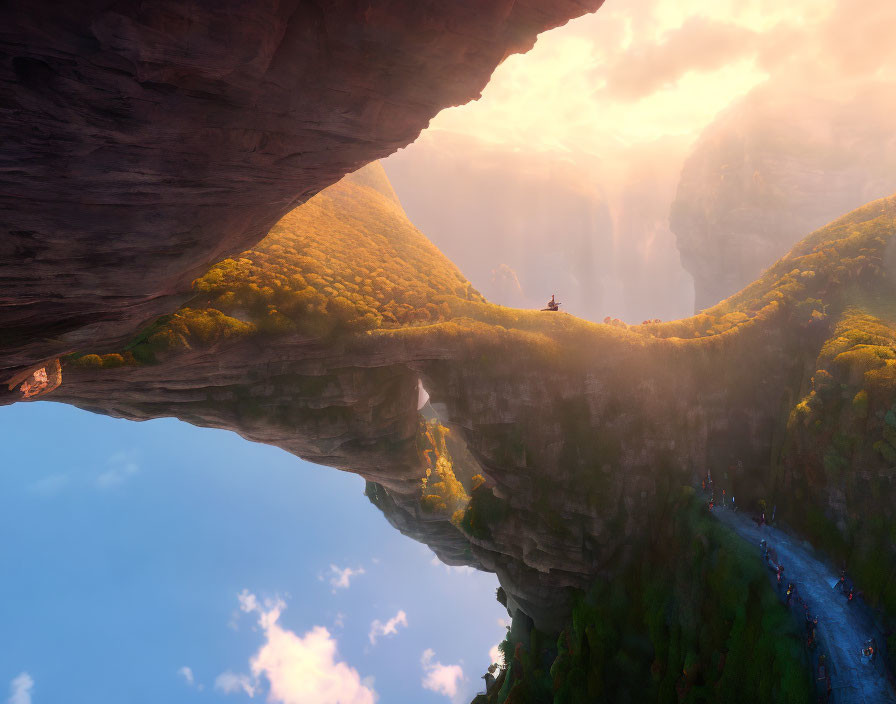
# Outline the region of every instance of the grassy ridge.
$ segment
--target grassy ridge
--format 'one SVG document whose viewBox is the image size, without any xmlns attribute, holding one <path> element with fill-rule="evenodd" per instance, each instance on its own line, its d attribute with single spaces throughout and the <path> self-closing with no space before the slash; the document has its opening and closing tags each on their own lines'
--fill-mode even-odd
<svg viewBox="0 0 896 704">
<path fill-rule="evenodd" d="M 699 315 L 677 321 L 636 325 L 590 323 L 570 315 L 507 308 L 486 302 L 452 263 L 409 222 L 378 164 L 373 164 L 333 185 L 284 217 L 257 247 L 218 263 L 193 283 L 194 298 L 180 309 L 141 332 L 127 349 L 108 359 L 110 365 L 153 360 L 161 356 L 256 335 L 294 335 L 316 339 L 378 330 L 388 333 L 435 325 L 485 334 L 487 327 L 531 333 L 529 340 L 573 342 L 577 336 L 590 343 L 640 346 L 653 340 L 690 341 L 735 334 L 744 326 L 761 324 L 784 314 L 798 326 L 823 325 L 831 313 L 843 307 L 842 290 L 862 289 L 865 282 L 882 277 L 884 250 L 894 226 L 893 201 L 872 203 L 810 236 L 748 288 Z M 90 357 L 88 364 L 101 367 L 104 361 Z"/>
<path fill-rule="evenodd" d="M 448 301 L 485 301 L 456 267 L 409 222 L 377 162 L 343 179 L 282 218 L 256 247 L 215 264 L 207 273 L 193 282 L 194 297 L 183 307 L 141 332 L 125 350 L 110 354 L 77 356 L 81 365 L 96 367 L 156 361 L 195 348 L 205 348 L 250 336 L 293 335 L 315 339 L 379 329 L 429 324 L 455 317 Z"/>
</svg>

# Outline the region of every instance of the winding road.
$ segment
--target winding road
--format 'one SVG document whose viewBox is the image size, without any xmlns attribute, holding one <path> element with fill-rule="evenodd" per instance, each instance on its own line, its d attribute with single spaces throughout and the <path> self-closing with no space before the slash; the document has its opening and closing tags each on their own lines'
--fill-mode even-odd
<svg viewBox="0 0 896 704">
<path fill-rule="evenodd" d="M 875 625 L 868 608 L 861 602 L 848 603 L 845 596 L 831 586 L 837 581 L 838 575 L 818 558 L 811 547 L 778 529 L 769 526 L 759 527 L 746 513 L 715 509 L 711 512 L 718 520 L 756 548 L 758 560 L 760 540 L 765 539 L 769 547 L 775 550 L 784 570 L 783 590 L 790 581 L 797 586 L 797 594 L 809 606 L 810 614 L 818 616 L 818 632 L 819 648 L 813 658 L 816 666 L 819 653 L 826 653 L 832 685 L 832 698 L 828 701 L 838 704 L 896 704 L 896 691 L 889 679 L 881 656 L 870 662 L 864 662 L 860 652 L 868 637 L 875 637 L 879 646 L 884 645 L 882 635 Z M 802 619 L 803 608 L 795 601 L 794 607 Z"/>
</svg>

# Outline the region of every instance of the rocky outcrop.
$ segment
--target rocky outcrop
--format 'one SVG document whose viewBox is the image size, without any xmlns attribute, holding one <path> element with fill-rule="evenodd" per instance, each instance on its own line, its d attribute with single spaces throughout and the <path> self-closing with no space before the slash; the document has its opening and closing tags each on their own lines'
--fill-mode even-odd
<svg viewBox="0 0 896 704">
<path fill-rule="evenodd" d="M 566 614 L 573 589 L 584 589 L 599 576 L 613 576 L 663 524 L 663 496 L 708 469 L 740 463 L 745 477 L 766 462 L 775 428 L 781 421 L 782 395 L 799 383 L 802 360 L 801 348 L 780 331 L 757 329 L 754 342 L 742 336 L 737 344 L 764 354 L 726 375 L 724 358 L 738 355 L 724 339 L 704 346 L 699 363 L 672 342 L 637 344 L 598 332 L 584 340 L 594 352 L 558 365 L 533 363 L 542 353 L 513 331 L 491 339 L 475 326 L 455 332 L 402 340 L 387 336 L 336 346 L 289 337 L 260 344 L 248 340 L 208 352 L 197 351 L 179 356 L 176 363 L 96 370 L 70 365 L 52 398 L 93 411 L 134 420 L 173 416 L 198 425 L 231 429 L 252 441 L 277 445 L 310 461 L 358 473 L 385 491 L 371 495 L 397 528 L 428 544 L 449 564 L 468 564 L 496 572 L 509 597 L 543 628 L 555 628 Z M 422 378 L 447 426 L 463 438 L 487 480 L 497 515 L 484 517 L 485 530 L 469 534 L 445 516 L 428 516 L 420 505 L 421 462 L 417 446 L 417 378 Z"/>
<path fill-rule="evenodd" d="M 440 109 L 477 98 L 496 65 L 509 54 L 530 49 L 537 33 L 598 8 L 602 0 L 392 0 L 308 2 L 304 0 L 187 0 L 179 3 L 127 0 L 114 3 L 10 3 L 0 8 L 0 83 L 2 87 L 0 178 L 0 330 L 0 380 L 63 353 L 122 340 L 151 318 L 177 308 L 192 280 L 217 260 L 259 241 L 284 213 L 345 174 L 412 141 Z"/>
<path fill-rule="evenodd" d="M 744 293 L 738 306 L 685 322 L 633 327 L 593 326 L 563 314 L 509 311 L 480 301 L 430 295 L 452 311 L 441 320 L 314 337 L 302 326 L 203 341 L 191 338 L 145 362 L 138 345 L 109 365 L 96 355 L 66 361 L 63 382 L 52 397 L 93 411 L 136 420 L 170 415 L 198 425 L 231 429 L 254 441 L 274 444 L 311 461 L 358 473 L 368 480 L 368 495 L 397 529 L 426 543 L 448 564 L 466 564 L 497 572 L 512 609 L 520 609 L 548 631 L 559 627 L 574 593 L 602 577 L 610 578 L 661 535 L 670 510 L 665 498 L 709 470 L 747 505 L 776 491 L 777 479 L 768 462 L 782 451 L 788 416 L 803 391 L 830 326 L 821 312 L 816 323 L 799 301 L 832 292 L 825 269 L 837 266 L 812 255 L 813 276 L 797 276 L 805 290 L 795 289 L 791 270 L 804 264 L 784 261 L 773 278 Z M 364 177 L 345 180 L 288 216 L 267 241 L 238 260 L 260 264 L 265 250 L 312 265 L 303 255 L 305 246 L 326 247 L 303 231 L 313 226 L 344 244 L 342 227 L 374 237 L 361 223 L 390 223 L 370 246 L 395 249 L 393 256 L 406 263 L 381 275 L 401 277 L 410 269 L 434 287 L 445 272 L 448 292 L 456 275 L 419 233 L 403 232 L 386 215 L 398 217 L 391 191 L 368 169 Z M 472 498 L 462 515 L 426 508 L 421 492 L 431 447 L 420 444 L 420 380 L 441 423 L 462 446 L 450 445 L 457 475 Z M 367 261 L 357 247 L 326 248 L 334 272 L 346 263 L 358 271 Z M 218 298 L 202 284 L 200 302 L 237 314 L 230 292 Z M 386 298 L 404 300 L 399 277 Z M 249 263 L 246 271 L 263 284 Z"/>
<path fill-rule="evenodd" d="M 871 200 L 896 192 L 896 145 L 891 124 L 894 89 L 892 84 L 868 87 L 850 98 L 784 93 L 773 88 L 760 89 L 726 111 L 703 133 L 683 169 L 670 219 L 684 266 L 695 278 L 695 310 L 703 310 L 742 289 L 784 254 L 806 234 Z"/>
<path fill-rule="evenodd" d="M 251 440 L 276 445 L 314 462 L 358 473 L 368 480 L 368 495 L 397 529 L 429 544 L 448 564 L 467 564 L 497 573 L 510 607 L 531 616 L 540 629 L 558 631 L 575 595 L 601 578 L 611 579 L 661 543 L 677 496 L 707 470 L 747 508 L 763 497 L 779 503 L 779 516 L 789 518 L 806 506 L 855 516 L 856 504 L 829 502 L 839 485 L 818 483 L 819 460 L 781 453 L 818 443 L 814 413 L 829 417 L 814 396 L 840 410 L 844 384 L 826 384 L 839 392 L 834 400 L 822 387 L 801 402 L 812 385 L 822 384 L 820 349 L 834 374 L 868 380 L 863 416 L 882 444 L 837 460 L 841 470 L 861 460 L 863 477 L 879 482 L 888 475 L 887 455 L 896 422 L 884 414 L 896 400 L 896 347 L 884 321 L 880 335 L 860 319 L 849 333 L 833 332 L 845 305 L 840 293 L 882 295 L 880 317 L 893 313 L 888 277 L 896 266 L 887 245 L 896 229 L 896 198 L 874 203 L 807 239 L 751 287 L 707 313 L 687 320 L 638 326 L 594 325 L 562 313 L 511 310 L 487 303 L 407 220 L 375 168 L 330 188 L 283 218 L 260 245 L 218 265 L 196 282 L 190 304 L 136 336 L 118 353 L 73 355 L 63 360 L 62 383 L 49 398 L 134 421 L 171 415 L 197 425 L 230 429 Z M 446 436 L 444 445 L 421 431 L 421 382 Z M 27 390 L 21 385 L 3 400 L 23 400 Z M 875 350 L 865 340 L 875 333 Z"/>
</svg>

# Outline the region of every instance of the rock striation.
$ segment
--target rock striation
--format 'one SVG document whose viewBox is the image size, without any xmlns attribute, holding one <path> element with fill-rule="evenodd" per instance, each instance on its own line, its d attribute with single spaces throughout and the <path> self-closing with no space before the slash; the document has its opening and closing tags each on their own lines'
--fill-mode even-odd
<svg viewBox="0 0 896 704">
<path fill-rule="evenodd" d="M 0 377 L 4 380 L 60 354 L 121 341 L 152 318 L 175 309 L 188 295 L 191 280 L 214 263 L 259 241 L 283 214 L 354 169 L 411 142 L 440 109 L 477 98 L 496 65 L 511 53 L 529 50 L 537 34 L 599 7 L 603 0 L 325 0 L 125 1 L 112 4 L 93 0 L 76 4 L 11 2 L 0 8 L 0 131 L 4 144 L 0 161 Z"/>
</svg>

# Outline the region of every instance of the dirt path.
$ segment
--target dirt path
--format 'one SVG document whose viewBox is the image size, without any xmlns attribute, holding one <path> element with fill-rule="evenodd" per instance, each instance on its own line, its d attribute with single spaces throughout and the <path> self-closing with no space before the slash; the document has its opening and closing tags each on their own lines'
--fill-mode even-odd
<svg viewBox="0 0 896 704">
<path fill-rule="evenodd" d="M 716 509 L 712 514 L 719 520 L 756 548 L 757 560 L 762 559 L 759 553 L 759 543 L 763 539 L 776 551 L 780 562 L 784 567 L 784 590 L 787 583 L 792 582 L 797 586 L 797 593 L 808 606 L 811 614 L 818 616 L 819 653 L 824 652 L 827 656 L 832 683 L 832 702 L 839 704 L 896 704 L 896 692 L 889 681 L 881 658 L 876 658 L 874 662 L 863 662 L 861 650 L 867 637 L 875 636 L 879 646 L 883 637 L 877 633 L 867 608 L 861 603 L 848 603 L 845 596 L 832 587 L 839 576 L 815 556 L 811 547 L 777 529 L 766 526 L 759 528 L 749 515 L 743 513 Z M 794 608 L 802 619 L 803 607 L 795 601 Z"/>
</svg>

